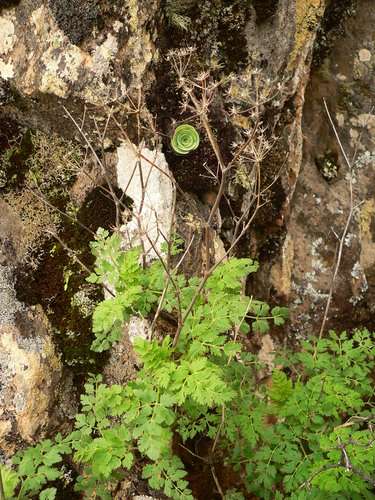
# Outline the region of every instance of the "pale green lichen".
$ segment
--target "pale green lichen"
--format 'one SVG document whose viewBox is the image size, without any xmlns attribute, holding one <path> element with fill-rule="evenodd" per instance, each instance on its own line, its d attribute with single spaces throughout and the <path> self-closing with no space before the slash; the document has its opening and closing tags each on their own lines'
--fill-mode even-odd
<svg viewBox="0 0 375 500">
<path fill-rule="evenodd" d="M 148 6 L 147 11 L 141 9 L 141 3 L 137 0 L 129 0 L 126 4 L 128 22 L 131 34 L 127 45 L 130 56 L 131 64 L 131 71 L 137 81 L 140 81 L 145 72 L 147 67 L 153 60 L 156 56 L 157 52 L 152 39 L 151 40 L 150 32 L 146 29 L 146 25 L 150 17 L 149 11 L 157 12 L 157 2 L 150 3 Z"/>
<path fill-rule="evenodd" d="M 191 23 L 191 19 L 189 16 L 190 11 L 193 9 L 197 2 L 196 0 L 188 0 L 182 1 L 170 0 L 166 0 L 164 8 L 165 12 L 170 24 L 187 32 Z"/>
<path fill-rule="evenodd" d="M 319 25 L 319 20 L 324 13 L 325 5 L 325 0 L 296 0 L 296 23 L 294 39 L 294 47 L 289 60 L 287 70 L 291 70 L 300 51 L 304 48 L 306 44 L 311 38 L 313 33 Z"/>
<path fill-rule="evenodd" d="M 249 176 L 249 167 L 242 163 L 236 168 L 234 175 L 233 180 L 235 184 L 242 187 L 248 190 L 251 186 L 251 184 Z"/>
<path fill-rule="evenodd" d="M 371 225 L 372 219 L 375 213 L 375 206 L 374 199 L 371 199 L 364 202 L 361 206 L 360 213 L 359 211 L 358 219 L 360 227 L 360 235 L 361 239 L 372 240 Z"/>
<path fill-rule="evenodd" d="M 311 253 L 314 257 L 315 256 L 319 255 L 319 248 L 322 247 L 322 245 L 324 249 L 328 249 L 326 245 L 323 246 L 323 238 L 322 237 L 318 237 L 312 242 Z"/>
<path fill-rule="evenodd" d="M 352 241 L 356 239 L 357 237 L 358 236 L 352 233 L 347 233 L 346 238 L 345 236 L 344 244 L 346 247 L 350 247 Z"/>
<path fill-rule="evenodd" d="M 89 317 L 93 312 L 97 304 L 86 294 L 84 290 L 80 290 L 75 293 L 71 299 L 72 306 L 76 306 L 79 310 L 83 317 Z"/>
<path fill-rule="evenodd" d="M 372 56 L 370 51 L 366 49 L 361 49 L 358 54 L 360 62 L 366 62 L 370 61 Z"/>
</svg>

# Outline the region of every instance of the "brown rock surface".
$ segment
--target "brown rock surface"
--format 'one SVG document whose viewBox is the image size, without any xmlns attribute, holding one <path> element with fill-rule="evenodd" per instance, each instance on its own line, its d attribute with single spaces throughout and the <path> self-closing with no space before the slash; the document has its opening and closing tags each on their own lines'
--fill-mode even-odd
<svg viewBox="0 0 375 500">
<path fill-rule="evenodd" d="M 334 328 L 340 331 L 357 327 L 375 328 L 373 314 L 375 307 L 374 284 L 375 253 L 374 216 L 374 166 L 375 162 L 374 143 L 374 121 L 373 104 L 375 97 L 374 72 L 375 50 L 375 8 L 372 2 L 361 0 L 358 4 L 356 15 L 346 21 L 344 35 L 336 40 L 330 55 L 313 74 L 307 87 L 303 115 L 304 152 L 300 172 L 287 223 L 287 239 L 293 242 L 294 250 L 293 264 L 290 278 L 291 284 L 290 304 L 292 312 L 290 334 L 304 335 L 308 332 L 318 332 L 331 282 L 336 250 L 350 209 L 350 196 L 348 167 L 328 122 L 323 103 L 325 98 L 347 156 L 353 166 L 353 206 L 357 205 L 346 237 L 337 281 L 334 287 L 332 308 L 329 313 L 328 328 Z M 337 162 L 338 175 L 328 180 L 321 174 L 319 160 L 330 152 Z M 283 267 L 287 273 L 290 267 L 286 261 Z"/>
<path fill-rule="evenodd" d="M 13 287 L 14 278 L 12 272 L 20 255 L 19 241 L 21 226 L 16 214 L 0 199 L 1 222 L 0 227 L 0 301 L 1 305 L 0 318 L 0 455 L 2 459 L 11 456 L 26 444 L 33 444 L 51 432 L 68 430 L 70 425 L 69 419 L 73 417 L 76 411 L 76 399 L 72 384 L 72 378 L 64 369 L 51 337 L 51 330 L 41 308 L 26 308 L 16 299 Z"/>
</svg>

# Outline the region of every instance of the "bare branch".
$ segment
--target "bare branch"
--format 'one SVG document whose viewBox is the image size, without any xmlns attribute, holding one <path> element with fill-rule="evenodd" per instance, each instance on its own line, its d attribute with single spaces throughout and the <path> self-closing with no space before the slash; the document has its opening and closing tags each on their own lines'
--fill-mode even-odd
<svg viewBox="0 0 375 500">
<path fill-rule="evenodd" d="M 180 300 L 180 290 L 172 275 L 169 270 L 165 264 L 163 259 L 161 255 L 156 247 L 146 232 L 146 237 L 148 240 L 153 249 L 161 263 L 166 273 L 168 278 L 172 284 L 175 290 L 175 292 L 177 303 L 178 324 L 178 328 L 182 327 L 183 323 L 182 322 L 182 312 Z"/>
<path fill-rule="evenodd" d="M 372 414 L 366 417 L 351 417 L 348 422 L 345 423 L 341 425 L 334 427 L 334 430 L 336 430 L 340 428 L 348 427 L 353 425 L 371 420 L 375 420 L 375 413 Z"/>
<path fill-rule="evenodd" d="M 211 469 L 211 473 L 215 482 L 217 488 L 222 499 L 225 500 L 225 496 L 223 492 L 217 477 L 216 474 L 216 472 L 214 467 L 212 464 Z"/>
<path fill-rule="evenodd" d="M 347 443 L 342 443 L 339 435 L 338 438 L 338 445 L 330 449 L 337 449 L 341 450 L 342 454 L 341 453 L 340 461 L 335 464 L 325 465 L 313 473 L 304 483 L 299 486 L 299 490 L 306 486 L 311 493 L 311 482 L 314 477 L 323 472 L 330 469 L 345 467 L 345 471 L 347 472 L 351 471 L 375 487 L 375 479 L 372 478 L 364 472 L 353 465 L 347 452 L 346 447 L 353 444 L 358 444 L 362 446 L 371 446 L 375 439 L 374 438 L 367 443 L 357 443 L 350 439 Z"/>
<path fill-rule="evenodd" d="M 319 333 L 319 339 L 322 338 L 325 328 L 331 303 L 338 272 L 341 262 L 343 249 L 345 241 L 354 212 L 355 207 L 353 199 L 353 180 L 352 176 L 353 172 L 352 164 L 350 163 L 346 154 L 339 136 L 330 114 L 326 101 L 323 99 L 325 108 L 328 118 L 337 140 L 341 151 L 347 164 L 349 175 L 349 199 L 350 197 L 349 206 L 349 211 L 347 216 L 345 225 L 340 237 L 337 254 L 334 265 L 332 278 L 325 309 Z"/>
</svg>

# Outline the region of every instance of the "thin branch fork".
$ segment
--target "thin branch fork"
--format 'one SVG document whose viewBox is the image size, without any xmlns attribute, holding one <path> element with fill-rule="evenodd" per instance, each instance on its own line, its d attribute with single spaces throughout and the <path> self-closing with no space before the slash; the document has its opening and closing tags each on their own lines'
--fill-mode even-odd
<svg viewBox="0 0 375 500">
<path fill-rule="evenodd" d="M 165 264 L 163 259 L 161 255 L 149 236 L 147 233 L 146 236 L 150 244 L 155 252 L 163 267 L 167 275 L 168 279 L 172 284 L 175 290 L 175 293 L 177 301 L 178 326 L 179 330 L 181 328 L 182 330 L 183 323 L 182 316 L 182 312 L 180 300 L 180 290 L 172 275 L 170 271 Z M 173 347 L 175 346 L 173 343 Z"/>
<path fill-rule="evenodd" d="M 358 423 L 361 423 L 372 420 L 375 420 L 375 413 L 372 414 L 366 417 L 352 417 L 350 420 L 343 424 L 335 427 L 334 426 L 334 430 L 336 430 L 340 428 L 348 427 L 354 425 Z"/>
<path fill-rule="evenodd" d="M 361 470 L 354 466 L 350 459 L 348 454 L 346 448 L 349 444 L 353 444 L 351 440 L 342 444 L 340 436 L 338 436 L 338 442 L 339 444 L 331 449 L 340 449 L 342 453 L 341 454 L 340 461 L 334 464 L 325 465 L 313 473 L 303 484 L 299 486 L 299 490 L 306 486 L 311 494 L 311 482 L 314 477 L 323 472 L 330 469 L 345 467 L 345 472 L 352 472 L 360 477 L 373 486 L 375 486 L 375 480 L 367 474 Z M 374 438 L 366 445 L 371 446 L 375 439 Z M 362 447 L 365 444 L 361 443 Z"/>
<path fill-rule="evenodd" d="M 343 249 L 345 241 L 354 212 L 355 208 L 353 197 L 353 183 L 352 174 L 353 168 L 346 154 L 330 113 L 325 99 L 323 99 L 325 109 L 332 129 L 335 135 L 348 168 L 349 176 L 349 193 L 350 203 L 349 210 L 344 228 L 341 234 L 338 247 L 337 254 L 334 266 L 332 278 L 325 309 L 321 326 L 319 333 L 319 339 L 322 338 L 327 320 L 338 272 L 341 262 Z"/>
</svg>

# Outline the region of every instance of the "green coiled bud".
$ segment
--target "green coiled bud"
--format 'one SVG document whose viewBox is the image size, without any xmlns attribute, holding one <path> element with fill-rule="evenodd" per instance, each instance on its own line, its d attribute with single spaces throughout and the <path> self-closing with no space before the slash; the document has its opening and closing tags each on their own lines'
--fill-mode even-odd
<svg viewBox="0 0 375 500">
<path fill-rule="evenodd" d="M 172 137 L 171 144 L 174 151 L 178 153 L 183 155 L 187 154 L 196 149 L 199 145 L 200 140 L 198 134 L 196 130 L 192 125 L 184 124 L 177 127 L 174 132 Z"/>
</svg>

